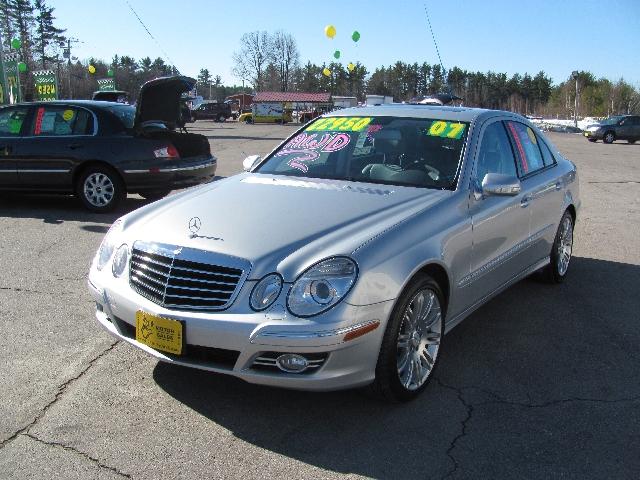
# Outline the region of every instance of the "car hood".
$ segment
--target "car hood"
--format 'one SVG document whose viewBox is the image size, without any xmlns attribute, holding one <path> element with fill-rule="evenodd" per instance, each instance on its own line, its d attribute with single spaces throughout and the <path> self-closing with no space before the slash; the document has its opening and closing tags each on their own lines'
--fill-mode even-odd
<svg viewBox="0 0 640 480">
<path fill-rule="evenodd" d="M 184 76 L 173 76 L 169 77 L 162 77 L 146 82 L 141 88 L 136 106 L 136 111 L 134 124 L 134 128 L 140 128 L 143 123 L 152 121 L 157 122 L 162 122 L 170 126 L 175 126 L 179 120 L 180 112 L 180 106 L 182 99 L 182 94 L 191 90 L 196 83 L 195 79 Z"/>
<path fill-rule="evenodd" d="M 203 186 L 150 205 L 130 215 L 125 223 L 128 241 L 142 240 L 205 250 L 243 258 L 253 263 L 250 278 L 256 279 L 277 270 L 286 281 L 292 281 L 303 271 L 316 262 L 333 255 L 349 255 L 362 244 L 396 224 L 450 195 L 450 191 L 352 182 L 245 173 Z M 199 229 L 190 229 L 190 223 L 196 216 Z"/>
</svg>

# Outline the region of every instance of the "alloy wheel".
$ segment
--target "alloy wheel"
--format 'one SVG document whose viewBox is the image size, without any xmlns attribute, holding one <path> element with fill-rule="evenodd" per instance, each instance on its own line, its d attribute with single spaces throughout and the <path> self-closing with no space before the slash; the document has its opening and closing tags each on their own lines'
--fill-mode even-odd
<svg viewBox="0 0 640 480">
<path fill-rule="evenodd" d="M 415 294 L 409 303 L 404 312 L 397 340 L 397 370 L 400 381 L 404 388 L 408 390 L 417 390 L 425 383 L 435 364 L 439 349 L 442 332 L 442 320 L 441 305 L 435 292 L 430 289 L 422 289 Z"/>
<path fill-rule="evenodd" d="M 557 266 L 558 272 L 562 277 L 566 274 L 571 259 L 573 239 L 573 226 L 572 219 L 568 215 L 564 217 L 560 230 L 560 235 L 557 248 Z"/>
<path fill-rule="evenodd" d="M 96 172 L 87 176 L 83 185 L 84 195 L 87 201 L 92 205 L 96 207 L 103 207 L 109 204 L 113 200 L 115 193 L 115 187 L 110 177 L 102 172 Z"/>
</svg>

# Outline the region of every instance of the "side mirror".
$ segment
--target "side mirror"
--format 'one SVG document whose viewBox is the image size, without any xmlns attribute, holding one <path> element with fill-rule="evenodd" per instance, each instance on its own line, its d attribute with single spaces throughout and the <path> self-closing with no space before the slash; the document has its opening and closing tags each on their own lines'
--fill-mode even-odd
<svg viewBox="0 0 640 480">
<path fill-rule="evenodd" d="M 517 177 L 509 175 L 493 173 L 487 173 L 482 181 L 482 193 L 487 196 L 514 196 L 520 193 L 521 189 L 521 185 L 519 180 Z"/>
<path fill-rule="evenodd" d="M 249 172 L 251 172 L 253 167 L 258 164 L 261 160 L 261 156 L 259 155 L 253 155 L 246 157 L 243 162 L 243 167 L 244 171 Z"/>
</svg>

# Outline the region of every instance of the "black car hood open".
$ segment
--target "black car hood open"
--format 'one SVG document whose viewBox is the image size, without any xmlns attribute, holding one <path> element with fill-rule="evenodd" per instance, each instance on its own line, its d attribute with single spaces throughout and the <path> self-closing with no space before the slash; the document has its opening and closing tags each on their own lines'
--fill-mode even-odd
<svg viewBox="0 0 640 480">
<path fill-rule="evenodd" d="M 162 77 L 146 82 L 141 88 L 136 107 L 136 112 L 134 124 L 134 128 L 138 129 L 146 122 L 160 122 L 164 123 L 171 129 L 175 127 L 179 120 L 180 114 L 181 97 L 183 93 L 192 90 L 196 83 L 195 79 L 184 76 L 173 76 L 169 77 Z"/>
</svg>

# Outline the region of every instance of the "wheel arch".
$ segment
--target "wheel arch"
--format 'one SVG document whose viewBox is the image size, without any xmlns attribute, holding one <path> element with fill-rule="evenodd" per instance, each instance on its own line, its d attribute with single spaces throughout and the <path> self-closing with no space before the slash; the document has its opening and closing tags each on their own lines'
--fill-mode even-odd
<svg viewBox="0 0 640 480">
<path fill-rule="evenodd" d="M 97 160 L 91 160 L 82 163 L 75 168 L 72 175 L 72 188 L 75 189 L 78 181 L 85 171 L 92 167 L 97 167 L 106 168 L 114 172 L 117 176 L 120 181 L 125 192 L 127 191 L 127 187 L 122 174 L 117 168 L 110 164 L 106 162 Z"/>
<path fill-rule="evenodd" d="M 416 277 L 422 274 L 425 274 L 433 278 L 440 288 L 444 296 L 442 308 L 443 308 L 446 314 L 448 307 L 451 293 L 450 288 L 450 280 L 447 271 L 443 265 L 433 260 L 427 262 L 415 270 L 409 277 L 403 286 L 398 297 L 399 298 L 403 291 L 414 281 Z"/>
</svg>

